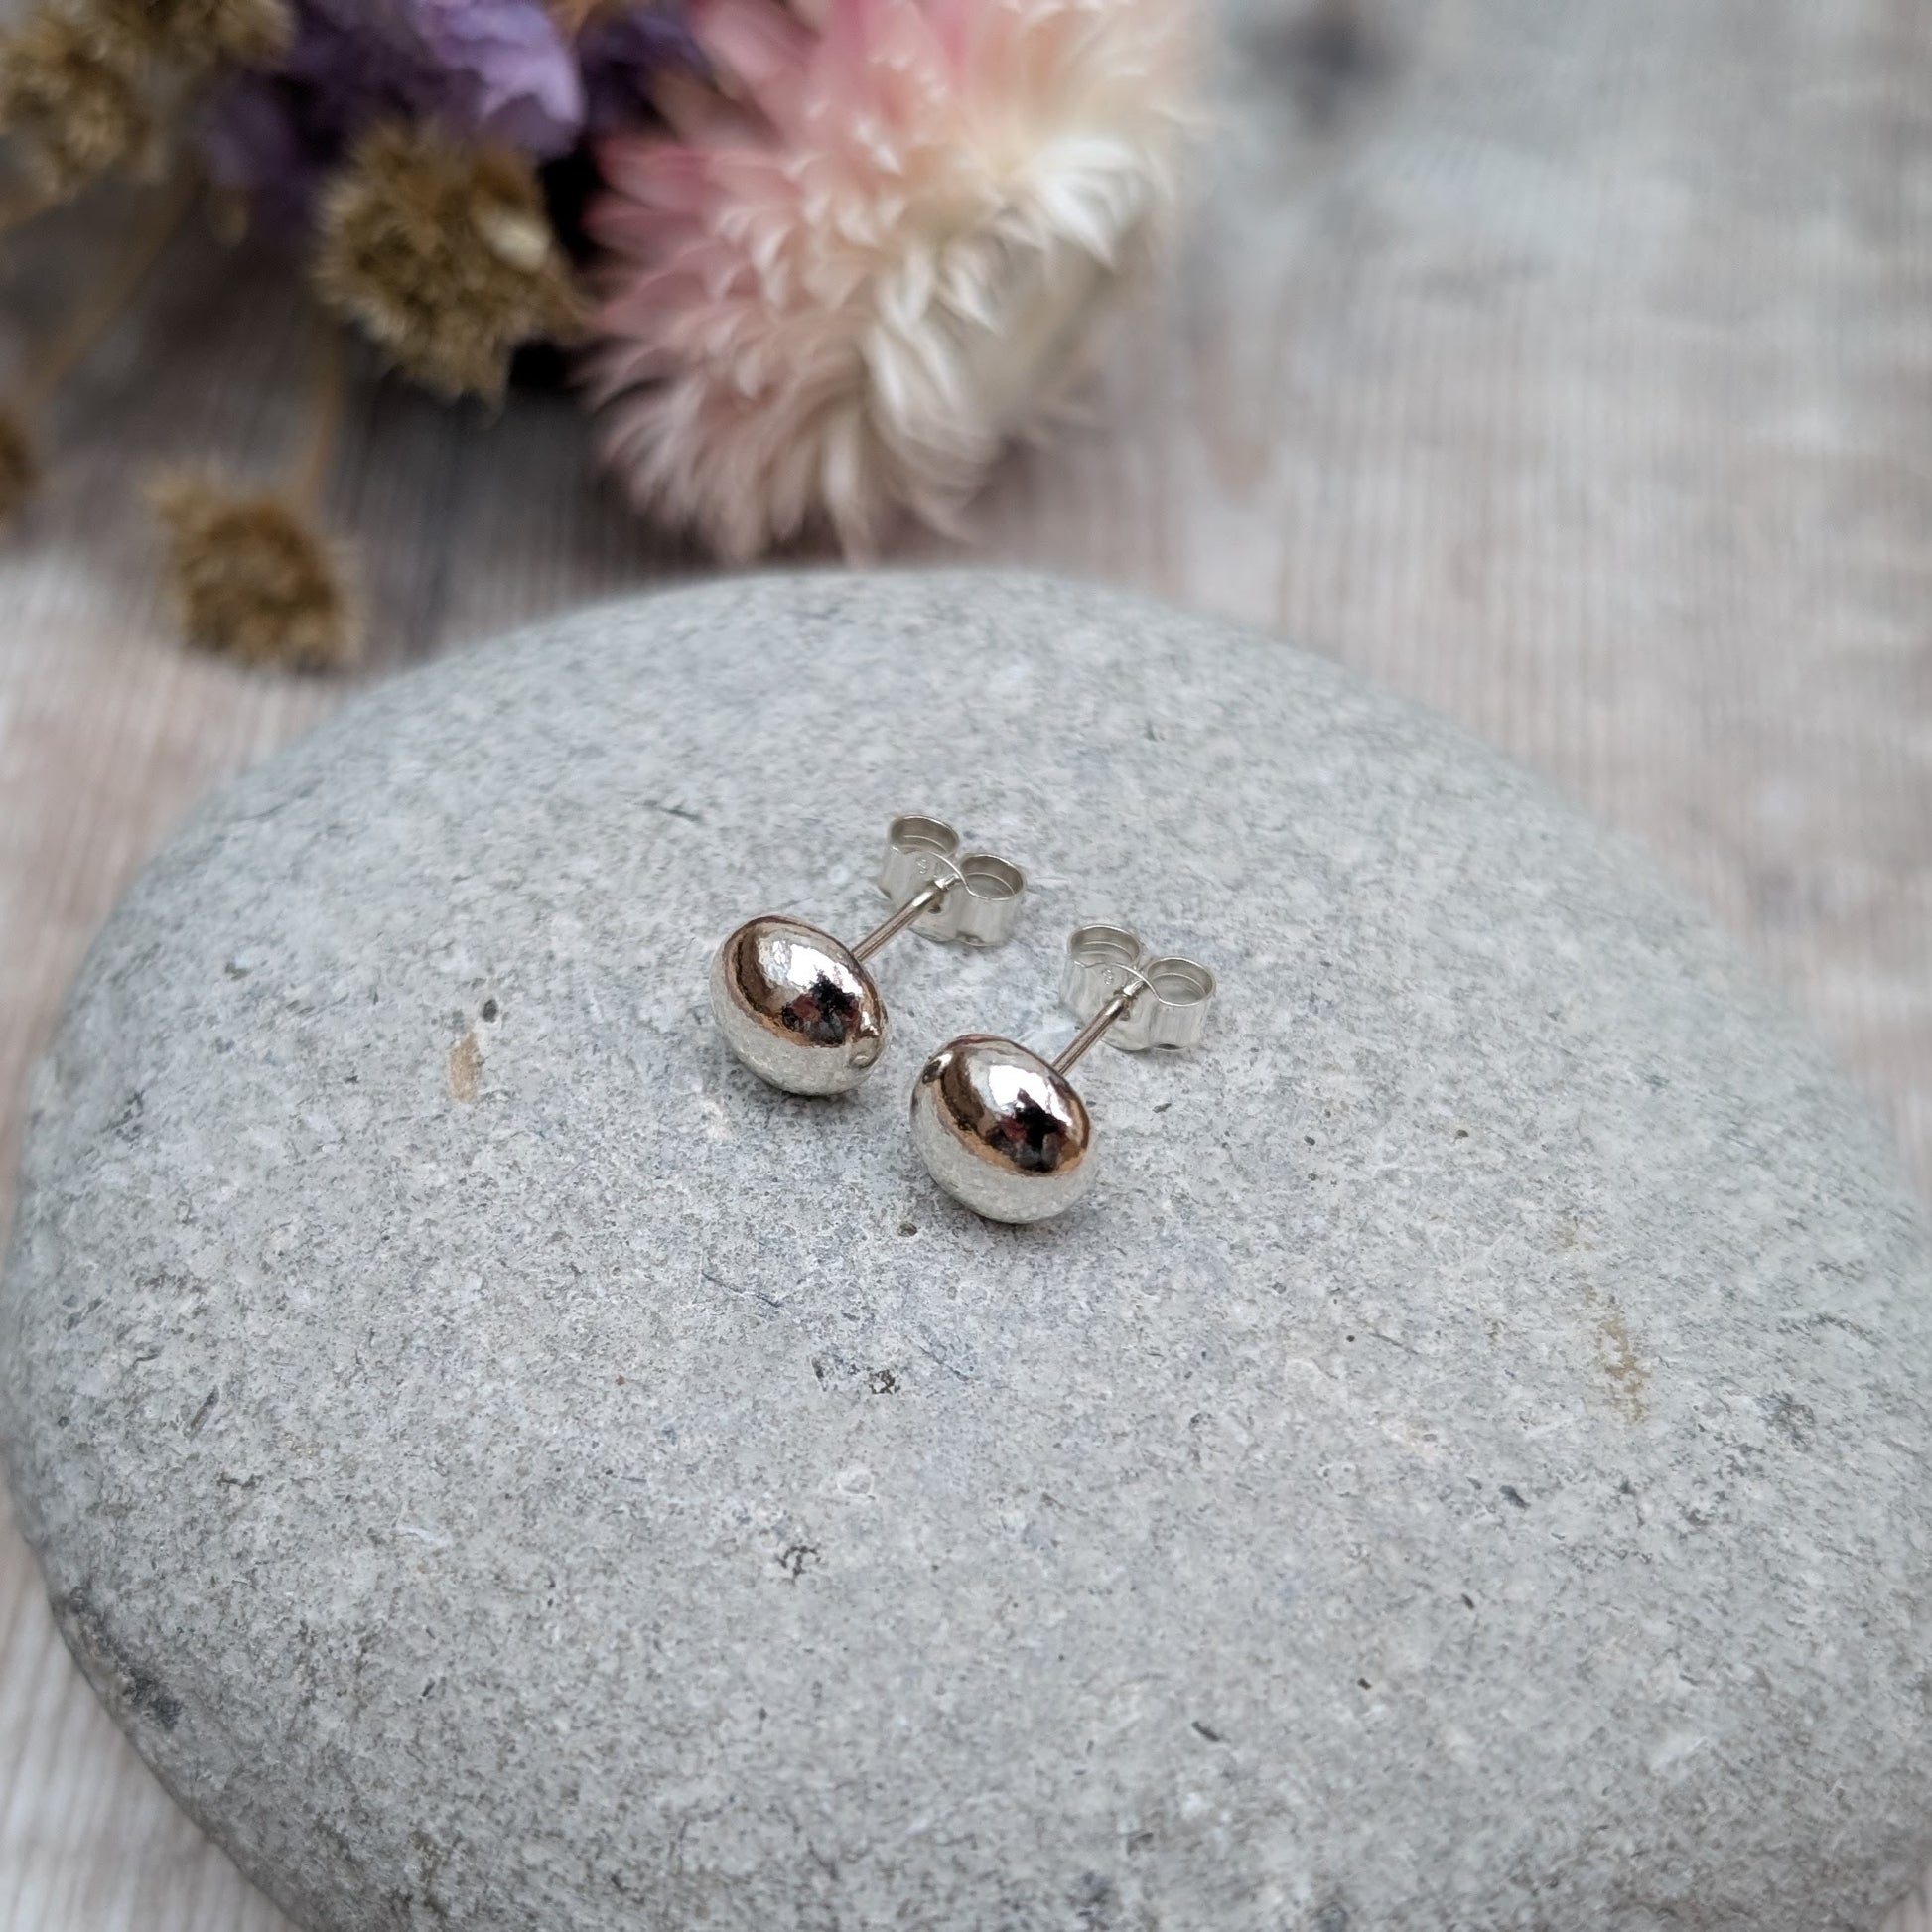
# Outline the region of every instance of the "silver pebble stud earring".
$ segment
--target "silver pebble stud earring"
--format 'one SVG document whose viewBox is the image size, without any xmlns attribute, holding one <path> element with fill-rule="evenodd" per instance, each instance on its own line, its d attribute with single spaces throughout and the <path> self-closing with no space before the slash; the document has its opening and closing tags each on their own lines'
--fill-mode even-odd
<svg viewBox="0 0 1932 1932">
<path fill-rule="evenodd" d="M 1179 957 L 1147 958 L 1138 936 L 1117 925 L 1089 925 L 1071 934 L 1061 981 L 1061 999 L 1086 1025 L 1052 1062 L 1012 1041 L 984 1035 L 956 1038 L 932 1056 L 917 1079 L 911 1101 L 911 1136 L 931 1174 L 946 1192 L 984 1217 L 1013 1224 L 1043 1220 L 1066 1210 L 1085 1192 L 1093 1177 L 1092 1129 L 1087 1107 L 1065 1076 L 1102 1035 L 1127 1051 L 1197 1045 L 1217 983 L 1207 967 Z"/>
<path fill-rule="evenodd" d="M 754 918 L 730 934 L 716 954 L 709 977 L 710 1004 L 724 1037 L 740 1061 L 765 1081 L 794 1095 L 823 1096 L 848 1092 L 863 1082 L 886 1047 L 887 1009 L 865 962 L 907 926 L 928 938 L 977 946 L 995 946 L 1010 937 L 1018 922 L 1026 881 L 1019 867 L 989 855 L 960 852 L 961 839 L 951 826 L 926 815 L 900 815 L 890 824 L 878 885 L 895 909 L 884 923 L 849 947 L 808 924 L 780 914 Z"/>
</svg>

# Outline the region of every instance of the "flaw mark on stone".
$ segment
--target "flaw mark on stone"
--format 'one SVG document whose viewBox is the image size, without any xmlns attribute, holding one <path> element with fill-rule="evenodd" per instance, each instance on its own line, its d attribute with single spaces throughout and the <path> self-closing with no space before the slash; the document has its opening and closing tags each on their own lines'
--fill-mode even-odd
<svg viewBox="0 0 1932 1932">
<path fill-rule="evenodd" d="M 476 1034 L 472 1030 L 450 1049 L 448 1067 L 450 1091 L 456 1100 L 464 1104 L 476 1104 L 480 1091 L 483 1062 L 483 1050 Z"/>
<path fill-rule="evenodd" d="M 1814 1410 L 1788 1393 L 1778 1393 L 1761 1398 L 1760 1405 L 1771 1427 L 1799 1449 L 1808 1449 L 1811 1445 L 1816 1419 Z"/>
<path fill-rule="evenodd" d="M 218 1402 L 219 1391 L 218 1387 L 209 1391 L 185 1426 L 186 1434 L 192 1437 L 198 1434 Z"/>
<path fill-rule="evenodd" d="M 789 1545 L 780 1553 L 776 1560 L 790 1582 L 797 1582 L 804 1575 L 807 1569 L 816 1565 L 820 1559 L 818 1547 L 801 1542 Z"/>
<path fill-rule="evenodd" d="M 149 1674 L 134 1671 L 129 1677 L 127 1695 L 129 1705 L 137 1713 L 153 1722 L 165 1732 L 173 1732 L 183 1712 L 182 1703 Z"/>
<path fill-rule="evenodd" d="M 152 1673 L 122 1651 L 84 1584 L 65 1596 L 54 1599 L 56 1612 L 66 1625 L 70 1646 L 87 1662 L 97 1681 L 107 1679 L 103 1689 L 111 1702 L 117 1696 L 130 1711 L 154 1723 L 164 1731 L 173 1732 L 183 1715 L 184 1705 Z"/>
<path fill-rule="evenodd" d="M 1513 1485 L 1501 1484 L 1498 1491 L 1504 1499 L 1517 1509 L 1526 1510 L 1530 1507 L 1529 1503 Z"/>
<path fill-rule="evenodd" d="M 1586 1278 L 1581 1283 L 1582 1298 L 1588 1316 L 1597 1361 L 1611 1406 L 1623 1420 L 1633 1425 L 1642 1422 L 1648 1414 L 1651 1375 L 1615 1297 L 1601 1293 Z"/>
<path fill-rule="evenodd" d="M 1212 1744 L 1221 1744 L 1226 1742 L 1225 1734 L 1199 1720 L 1193 1720 L 1190 1726 L 1201 1738 Z"/>
<path fill-rule="evenodd" d="M 704 821 L 699 813 L 686 807 L 653 800 L 645 800 L 647 808 L 663 815 L 696 825 L 702 825 Z"/>
</svg>

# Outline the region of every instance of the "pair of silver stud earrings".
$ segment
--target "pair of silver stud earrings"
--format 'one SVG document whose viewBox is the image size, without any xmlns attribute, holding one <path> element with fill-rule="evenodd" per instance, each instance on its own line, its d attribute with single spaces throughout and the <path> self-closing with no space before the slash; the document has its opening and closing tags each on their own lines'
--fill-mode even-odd
<svg viewBox="0 0 1932 1932">
<path fill-rule="evenodd" d="M 928 1059 L 912 1089 L 911 1138 L 934 1178 L 948 1194 L 987 1218 L 1016 1224 L 1043 1220 L 1070 1208 L 1091 1183 L 1093 1130 L 1087 1109 L 1066 1075 L 1100 1037 L 1128 1051 L 1198 1044 L 1215 991 L 1214 975 L 1198 962 L 1173 957 L 1150 958 L 1138 937 L 1122 926 L 1094 923 L 1071 933 L 1060 984 L 1061 1001 L 1085 1024 L 1052 1061 L 1012 1040 L 978 1034 L 955 1038 Z M 928 815 L 903 815 L 892 821 L 878 884 L 894 909 L 884 923 L 849 948 L 809 924 L 778 914 L 754 918 L 729 935 L 714 958 L 709 981 L 710 1004 L 727 1043 L 747 1068 L 787 1093 L 820 1096 L 848 1092 L 866 1080 L 887 1044 L 888 1012 L 865 962 L 906 927 L 935 940 L 987 947 L 1005 942 L 1017 927 L 1026 888 L 1025 873 L 1006 860 L 964 851 L 954 828 Z"/>
</svg>

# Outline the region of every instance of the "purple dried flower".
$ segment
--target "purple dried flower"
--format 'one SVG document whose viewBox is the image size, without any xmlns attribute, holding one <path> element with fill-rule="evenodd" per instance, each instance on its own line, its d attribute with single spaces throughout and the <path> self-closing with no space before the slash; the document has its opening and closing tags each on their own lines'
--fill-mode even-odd
<svg viewBox="0 0 1932 1932">
<path fill-rule="evenodd" d="M 414 41 L 447 85 L 441 113 L 454 131 L 475 139 L 503 143 L 543 160 L 561 154 L 574 143 L 584 124 L 585 96 L 576 59 L 548 8 L 536 0 L 403 0 L 399 7 Z"/>
<path fill-rule="evenodd" d="M 200 116 L 198 133 L 214 179 L 248 194 L 263 221 L 276 226 L 306 222 L 321 182 L 368 127 L 390 120 L 431 125 L 460 141 L 504 145 L 541 162 L 568 152 L 585 131 L 634 125 L 647 111 L 647 77 L 668 66 L 696 67 L 700 58 L 679 16 L 650 5 L 595 16 L 574 45 L 545 0 L 296 0 L 294 40 L 274 71 L 235 74 Z"/>
</svg>

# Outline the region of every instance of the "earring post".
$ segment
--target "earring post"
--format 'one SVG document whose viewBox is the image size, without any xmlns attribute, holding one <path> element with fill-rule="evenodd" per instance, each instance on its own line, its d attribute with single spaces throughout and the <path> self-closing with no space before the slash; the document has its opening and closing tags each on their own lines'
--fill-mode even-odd
<svg viewBox="0 0 1932 1932">
<path fill-rule="evenodd" d="M 855 961 L 864 962 L 944 898 L 953 881 L 935 881 L 924 887 L 901 905 L 882 924 L 849 948 Z"/>
<path fill-rule="evenodd" d="M 1055 1071 L 1064 1074 L 1079 1060 L 1130 1008 L 1147 983 L 1137 977 L 1131 984 L 1116 992 L 1051 1063 Z"/>
</svg>

